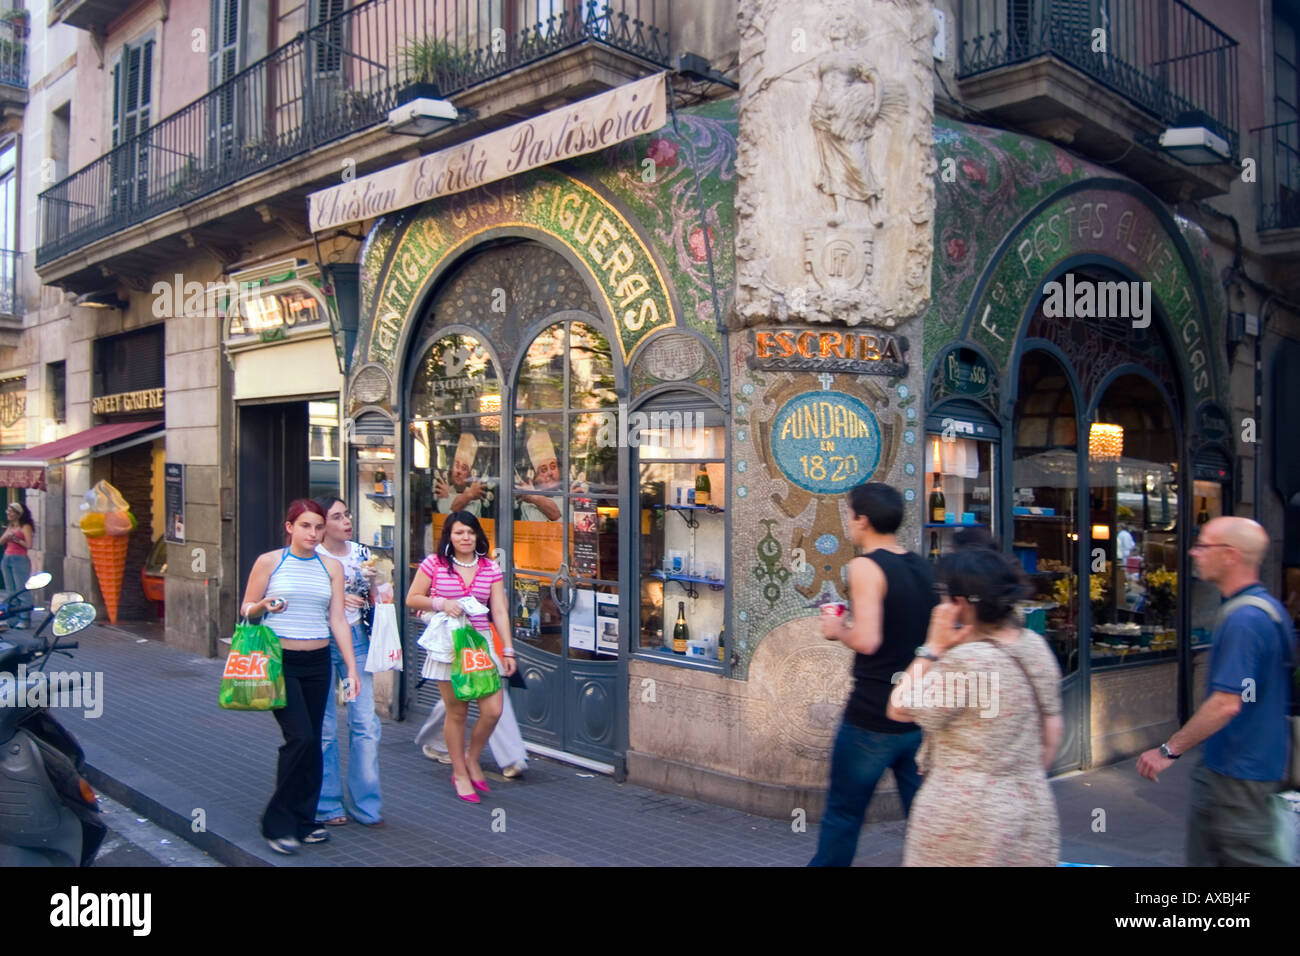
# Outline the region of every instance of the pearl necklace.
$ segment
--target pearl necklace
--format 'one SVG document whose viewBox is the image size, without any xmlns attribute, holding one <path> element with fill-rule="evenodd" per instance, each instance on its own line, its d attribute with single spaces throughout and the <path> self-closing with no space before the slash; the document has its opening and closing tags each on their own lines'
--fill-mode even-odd
<svg viewBox="0 0 1300 956">
<path fill-rule="evenodd" d="M 470 561 L 464 562 L 460 561 L 453 553 L 452 560 L 454 564 L 460 567 L 469 568 L 475 567 L 477 565 L 478 561 L 477 557 Z"/>
</svg>

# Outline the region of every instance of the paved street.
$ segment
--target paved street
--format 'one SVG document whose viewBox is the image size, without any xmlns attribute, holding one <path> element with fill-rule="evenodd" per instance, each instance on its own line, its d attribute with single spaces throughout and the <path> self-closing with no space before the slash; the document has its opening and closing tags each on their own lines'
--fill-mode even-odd
<svg viewBox="0 0 1300 956">
<path fill-rule="evenodd" d="M 182 834 L 215 860 L 228 865 L 676 865 L 799 866 L 814 852 L 817 826 L 795 833 L 790 821 L 767 819 L 629 785 L 551 760 L 534 759 L 524 781 L 506 781 L 486 766 L 493 791 L 478 807 L 456 801 L 447 769 L 424 758 L 411 742 L 416 725 L 385 722 L 380 749 L 386 828 L 368 829 L 355 824 L 332 830 L 333 841 L 288 858 L 273 855 L 258 835 L 258 816 L 271 790 L 279 731 L 271 715 L 221 711 L 215 704 L 222 661 L 202 659 L 105 625 L 83 632 L 75 659 L 59 658 L 50 668 L 103 672 L 103 714 L 95 719 L 65 708 L 57 714 L 84 744 L 96 788 L 174 833 Z M 1062 820 L 1062 857 L 1067 862 L 1118 865 L 1180 865 L 1190 760 L 1181 761 L 1155 786 L 1138 778 L 1131 762 L 1062 778 L 1053 783 Z M 856 863 L 893 867 L 901 861 L 903 823 L 885 822 L 865 828 Z"/>
</svg>

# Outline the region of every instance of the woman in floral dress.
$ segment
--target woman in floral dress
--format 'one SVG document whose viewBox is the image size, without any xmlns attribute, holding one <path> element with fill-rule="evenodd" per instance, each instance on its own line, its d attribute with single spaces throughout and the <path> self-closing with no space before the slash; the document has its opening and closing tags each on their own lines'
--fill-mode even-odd
<svg viewBox="0 0 1300 956">
<path fill-rule="evenodd" d="M 891 719 L 916 721 L 925 735 L 918 761 L 925 778 L 909 813 L 903 862 L 905 866 L 1056 866 L 1059 852 L 1058 812 L 1046 776 L 1062 736 L 1060 671 L 1052 651 L 1040 635 L 1016 625 L 1014 604 L 1026 591 L 1020 566 L 1002 552 L 979 547 L 945 556 L 938 569 L 940 591 L 948 596 L 933 610 L 927 640 L 893 694 L 887 713 Z"/>
</svg>

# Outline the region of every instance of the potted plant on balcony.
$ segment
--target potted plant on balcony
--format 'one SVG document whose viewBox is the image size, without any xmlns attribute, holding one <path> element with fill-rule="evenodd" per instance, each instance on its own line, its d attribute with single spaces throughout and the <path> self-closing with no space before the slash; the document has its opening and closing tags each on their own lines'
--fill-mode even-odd
<svg viewBox="0 0 1300 956">
<path fill-rule="evenodd" d="M 11 24 L 14 38 L 26 38 L 29 34 L 30 14 L 28 10 L 20 8 L 15 8 L 0 13 L 0 21 Z"/>
<path fill-rule="evenodd" d="M 429 37 L 414 41 L 400 51 L 408 83 L 398 91 L 397 100 L 400 105 L 418 98 L 442 99 L 443 90 L 455 87 L 457 77 L 465 63 L 465 58 L 450 41 Z"/>
</svg>

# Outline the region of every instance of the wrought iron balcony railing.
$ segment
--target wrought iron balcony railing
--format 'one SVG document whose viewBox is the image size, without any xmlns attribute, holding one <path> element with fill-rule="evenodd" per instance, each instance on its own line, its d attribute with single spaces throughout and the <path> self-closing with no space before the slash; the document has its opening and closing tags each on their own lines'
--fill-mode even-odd
<svg viewBox="0 0 1300 956">
<path fill-rule="evenodd" d="M 0 84 L 26 89 L 28 82 L 28 25 L 26 19 L 2 19 L 0 23 Z"/>
<path fill-rule="evenodd" d="M 1053 55 L 1170 125 L 1192 120 L 1198 125 L 1209 125 L 1230 143 L 1234 157 L 1238 155 L 1238 43 L 1180 0 L 1129 0 L 1101 5 L 1087 0 L 960 0 L 961 44 L 958 74 L 961 79 L 1044 55 Z"/>
<path fill-rule="evenodd" d="M 671 0 L 426 0 L 367 0 L 305 32 L 195 101 L 134 136 L 41 194 L 41 238 L 36 260 L 39 267 L 82 246 L 215 191 L 331 141 L 382 122 L 414 83 L 431 83 L 446 97 L 574 46 L 592 42 L 623 51 L 661 69 L 670 65 Z"/>
<path fill-rule="evenodd" d="M 0 316 L 22 316 L 25 311 L 21 298 L 22 253 L 12 250 L 0 250 Z"/>
<path fill-rule="evenodd" d="M 1300 227 L 1300 121 L 1293 120 L 1252 130 L 1259 135 L 1258 152 L 1260 167 L 1258 174 L 1261 190 L 1261 200 L 1258 231 L 1295 228 Z"/>
</svg>

